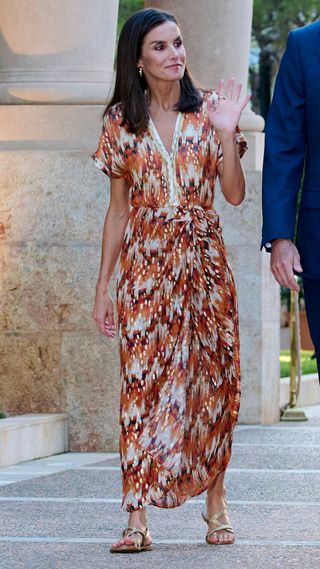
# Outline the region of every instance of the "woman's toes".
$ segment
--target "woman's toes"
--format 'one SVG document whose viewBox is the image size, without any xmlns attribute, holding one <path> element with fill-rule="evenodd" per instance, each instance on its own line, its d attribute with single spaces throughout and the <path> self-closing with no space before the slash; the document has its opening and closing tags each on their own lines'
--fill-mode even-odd
<svg viewBox="0 0 320 569">
<path fill-rule="evenodd" d="M 231 543 L 233 540 L 233 536 L 228 532 L 225 533 L 221 535 L 221 539 L 220 541 L 227 543 Z"/>
<path fill-rule="evenodd" d="M 213 543 L 217 543 L 217 541 L 219 541 L 218 537 L 216 533 L 215 533 L 211 535 L 209 539 L 209 541 Z"/>
<path fill-rule="evenodd" d="M 114 547 L 121 547 L 123 545 L 132 545 L 133 543 L 133 542 L 129 537 L 125 536 L 126 537 L 122 538 L 113 544 Z"/>
<path fill-rule="evenodd" d="M 218 532 L 212 534 L 209 539 L 210 542 L 215 543 L 233 543 L 235 537 L 228 532 L 224 532 L 216 531 Z"/>
</svg>

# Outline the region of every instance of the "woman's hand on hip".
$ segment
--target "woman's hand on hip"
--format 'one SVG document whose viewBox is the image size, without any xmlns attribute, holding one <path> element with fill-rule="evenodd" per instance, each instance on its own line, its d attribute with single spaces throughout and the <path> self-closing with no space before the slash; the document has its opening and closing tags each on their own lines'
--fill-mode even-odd
<svg viewBox="0 0 320 569">
<path fill-rule="evenodd" d="M 228 82 L 226 91 L 225 92 L 224 80 L 220 80 L 217 100 L 208 100 L 208 116 L 210 121 L 216 130 L 219 137 L 224 134 L 229 135 L 234 133 L 238 124 L 241 114 L 252 96 L 248 94 L 240 101 L 240 97 L 242 88 L 242 83 L 235 82 L 235 79 L 231 78 Z"/>
<path fill-rule="evenodd" d="M 113 301 L 108 290 L 104 291 L 97 289 L 96 294 L 95 302 L 93 310 L 92 316 L 97 325 L 97 329 L 103 334 L 108 337 L 115 338 L 114 309 Z"/>
</svg>

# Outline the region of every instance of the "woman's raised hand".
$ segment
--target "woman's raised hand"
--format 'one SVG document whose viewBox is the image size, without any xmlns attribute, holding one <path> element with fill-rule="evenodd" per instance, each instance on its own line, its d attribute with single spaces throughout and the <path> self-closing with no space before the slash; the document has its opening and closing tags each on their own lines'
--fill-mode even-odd
<svg viewBox="0 0 320 569">
<path fill-rule="evenodd" d="M 252 96 L 248 94 L 240 101 L 240 97 L 242 88 L 242 83 L 236 83 L 234 77 L 228 80 L 226 92 L 225 89 L 224 80 L 220 80 L 217 96 L 217 100 L 208 100 L 208 116 L 210 121 L 219 135 L 220 133 L 233 134 L 238 124 L 241 114 Z"/>
</svg>

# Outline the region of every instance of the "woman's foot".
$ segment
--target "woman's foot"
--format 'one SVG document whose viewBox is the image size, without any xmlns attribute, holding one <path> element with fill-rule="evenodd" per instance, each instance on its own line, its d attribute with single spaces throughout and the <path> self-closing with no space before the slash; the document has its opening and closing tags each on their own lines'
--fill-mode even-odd
<svg viewBox="0 0 320 569">
<path fill-rule="evenodd" d="M 235 538 L 233 531 L 231 529 L 230 521 L 226 509 L 226 502 L 224 497 L 225 493 L 224 480 L 224 476 L 225 472 L 221 472 L 217 477 L 212 489 L 208 489 L 206 503 L 206 508 L 207 518 L 210 520 L 208 524 L 208 534 L 207 542 L 215 544 L 230 544 L 234 542 Z M 230 529 L 225 528 L 218 529 L 220 525 L 225 525 L 230 527 Z"/>
<path fill-rule="evenodd" d="M 137 510 L 133 512 L 130 512 L 128 522 L 128 527 L 133 527 L 145 531 L 147 527 L 147 521 L 146 508 L 142 508 L 144 509 Z M 136 541 L 136 536 L 129 536 L 125 535 L 125 536 L 121 538 L 117 541 L 112 544 L 112 547 L 118 548 L 122 546 L 129 545 L 134 545 Z M 149 532 L 144 541 L 144 545 L 151 545 L 152 541 L 150 533 Z"/>
</svg>

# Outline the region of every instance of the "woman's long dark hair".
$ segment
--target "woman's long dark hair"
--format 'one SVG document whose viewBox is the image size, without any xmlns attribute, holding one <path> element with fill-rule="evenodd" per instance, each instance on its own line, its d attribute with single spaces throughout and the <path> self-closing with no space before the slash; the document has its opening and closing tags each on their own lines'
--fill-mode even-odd
<svg viewBox="0 0 320 569">
<path fill-rule="evenodd" d="M 141 55 L 143 41 L 146 34 L 156 27 L 168 21 L 178 23 L 173 14 L 157 9 L 151 8 L 141 10 L 132 15 L 123 26 L 118 43 L 116 81 L 113 95 L 104 112 L 104 117 L 109 108 L 117 103 L 122 103 L 123 113 L 123 124 L 126 124 L 129 131 L 134 132 L 145 129 L 149 121 L 149 117 L 144 92 L 148 86 L 144 75 L 140 76 L 137 67 L 137 63 Z M 184 112 L 195 112 L 201 107 L 202 97 L 195 85 L 186 67 L 184 77 L 180 80 L 181 94 L 176 110 Z"/>
</svg>

